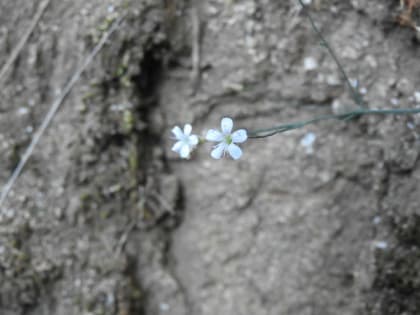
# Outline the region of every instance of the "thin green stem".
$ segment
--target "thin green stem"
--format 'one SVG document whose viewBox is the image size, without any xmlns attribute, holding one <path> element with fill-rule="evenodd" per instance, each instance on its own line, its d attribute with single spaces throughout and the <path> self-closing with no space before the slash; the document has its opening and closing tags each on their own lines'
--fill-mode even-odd
<svg viewBox="0 0 420 315">
<path fill-rule="evenodd" d="M 360 93 L 355 89 L 345 71 L 337 56 L 315 23 L 312 17 L 308 11 L 302 0 L 298 0 L 304 13 L 309 20 L 314 31 L 320 39 L 322 44 L 328 51 L 334 60 L 346 82 L 352 94 L 355 103 L 360 106 L 360 109 L 343 114 L 318 116 L 309 120 L 286 124 L 279 125 L 271 128 L 254 130 L 255 131 L 248 131 L 248 138 L 263 138 L 295 129 L 301 128 L 307 125 L 316 123 L 327 120 L 339 120 L 346 121 L 364 115 L 399 115 L 420 113 L 420 108 L 408 109 L 370 109 L 366 108 Z"/>
<path fill-rule="evenodd" d="M 342 114 L 332 115 L 327 115 L 319 116 L 309 120 L 281 125 L 270 128 L 264 129 L 259 129 L 252 131 L 248 131 L 248 138 L 264 138 L 295 129 L 301 128 L 307 125 L 317 123 L 321 121 L 330 120 L 341 120 L 345 121 L 364 115 L 398 115 L 413 114 L 420 113 L 420 108 L 408 109 L 368 109 L 363 108 L 350 112 Z"/>
<path fill-rule="evenodd" d="M 320 39 L 321 43 L 327 50 L 335 62 L 339 69 L 341 73 L 349 88 L 353 98 L 356 104 L 362 107 L 366 107 L 365 106 L 363 99 L 361 95 L 355 88 L 352 84 L 349 78 L 337 56 L 332 48 L 327 41 L 318 27 L 317 27 L 315 22 L 306 7 L 303 3 L 302 0 L 298 0 L 302 8 L 303 12 L 309 20 L 312 27 L 314 31 Z"/>
</svg>

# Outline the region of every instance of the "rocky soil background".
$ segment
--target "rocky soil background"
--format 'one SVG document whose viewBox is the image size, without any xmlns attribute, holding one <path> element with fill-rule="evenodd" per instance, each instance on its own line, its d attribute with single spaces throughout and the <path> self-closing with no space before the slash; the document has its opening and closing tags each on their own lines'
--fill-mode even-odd
<svg viewBox="0 0 420 315">
<path fill-rule="evenodd" d="M 195 133 L 217 126 L 221 117 L 232 116 L 237 127 L 260 128 L 334 112 L 343 112 L 354 107 L 334 62 L 319 43 L 297 1 L 241 0 L 129 0 L 52 0 L 9 72 L 1 79 L 0 118 L 0 181 L 5 184 L 55 98 L 115 19 L 124 16 L 123 22 L 68 96 L 0 212 L 0 315 L 87 314 L 121 315 L 142 314 L 202 315 L 279 314 L 291 315 L 420 314 L 420 205 L 419 130 L 420 116 L 365 117 L 349 122 L 327 122 L 265 139 L 247 141 L 241 161 L 211 160 L 208 146 L 199 150 L 189 161 L 180 160 L 171 150 L 170 130 L 175 124 L 193 123 Z M 357 79 L 369 108 L 420 107 L 419 38 L 397 0 L 309 1 L 312 15 L 337 52 L 352 79 Z M 0 65 L 4 64 L 27 29 L 39 6 L 39 1 L 0 1 Z M 405 6 L 414 4 L 411 23 L 417 23 L 416 1 L 402 1 Z"/>
</svg>

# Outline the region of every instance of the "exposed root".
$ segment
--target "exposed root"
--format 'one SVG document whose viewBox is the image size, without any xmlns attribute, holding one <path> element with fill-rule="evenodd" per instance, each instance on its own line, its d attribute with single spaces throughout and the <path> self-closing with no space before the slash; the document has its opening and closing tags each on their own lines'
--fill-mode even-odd
<svg viewBox="0 0 420 315">
<path fill-rule="evenodd" d="M 396 19 L 398 23 L 402 26 L 409 27 L 420 33 L 420 26 L 417 25 L 413 20 L 413 13 L 415 9 L 420 8 L 420 0 L 400 0 L 400 5 L 402 12 L 400 15 L 398 15 Z"/>
</svg>

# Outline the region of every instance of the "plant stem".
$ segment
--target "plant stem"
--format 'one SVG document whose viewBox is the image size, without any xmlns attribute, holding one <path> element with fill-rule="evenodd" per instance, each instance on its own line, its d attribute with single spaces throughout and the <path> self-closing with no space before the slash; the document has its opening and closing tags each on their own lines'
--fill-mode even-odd
<svg viewBox="0 0 420 315">
<path fill-rule="evenodd" d="M 317 35 L 321 41 L 321 45 L 325 47 L 335 62 L 339 69 L 349 88 L 355 103 L 361 107 L 365 107 L 365 105 L 362 97 L 352 84 L 348 76 L 334 51 L 325 38 L 320 30 L 316 25 L 314 20 L 310 14 L 306 7 L 303 3 L 302 0 L 298 0 L 302 8 L 303 12 L 309 20 L 314 31 Z"/>
<path fill-rule="evenodd" d="M 248 138 L 265 138 L 280 133 L 295 129 L 301 128 L 307 125 L 317 123 L 321 121 L 328 120 L 348 120 L 364 115 L 400 115 L 420 113 L 420 108 L 408 109 L 368 109 L 362 108 L 357 110 L 343 114 L 331 115 L 327 115 L 319 116 L 309 120 L 276 126 L 271 128 L 263 129 L 259 129 L 252 131 L 248 131 Z"/>
</svg>

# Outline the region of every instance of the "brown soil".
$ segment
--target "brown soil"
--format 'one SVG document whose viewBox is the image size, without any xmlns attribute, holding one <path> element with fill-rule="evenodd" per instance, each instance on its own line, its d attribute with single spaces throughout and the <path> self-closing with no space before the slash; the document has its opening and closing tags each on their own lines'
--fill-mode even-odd
<svg viewBox="0 0 420 315">
<path fill-rule="evenodd" d="M 352 101 L 333 60 L 320 45 L 296 1 L 242 0 L 207 0 L 203 1 L 115 0 L 52 0 L 6 77 L 1 79 L 0 118 L 1 182 L 6 182 L 52 103 L 70 77 L 117 17 L 125 16 L 124 21 L 66 99 L 0 211 L 0 315 L 86 314 L 123 315 L 139 314 L 206 315 L 215 314 L 238 315 L 260 314 L 317 315 L 341 314 L 410 315 L 420 314 L 420 205 L 419 130 L 420 116 L 365 117 L 349 122 L 327 122 L 261 140 L 248 140 L 241 161 L 212 161 L 207 144 L 187 161 L 178 159 L 171 150 L 171 126 L 192 122 L 196 133 L 218 125 L 221 117 L 232 116 L 237 127 L 261 128 L 353 108 Z M 346 1 L 314 0 L 310 11 L 342 61 L 350 77 L 359 80 L 368 107 L 412 107 L 420 104 L 419 40 L 415 31 L 398 24 L 400 0 Z M 40 1 L 0 1 L 0 65 L 4 64 L 31 23 Z M 316 136 L 312 152 L 300 142 L 309 131 Z M 305 60 L 315 61 L 316 69 L 305 68 Z M 200 56 L 200 64 L 194 61 L 194 52 Z M 410 15 L 415 23 L 417 7 Z M 203 32 L 193 32 L 199 24 Z"/>
</svg>

